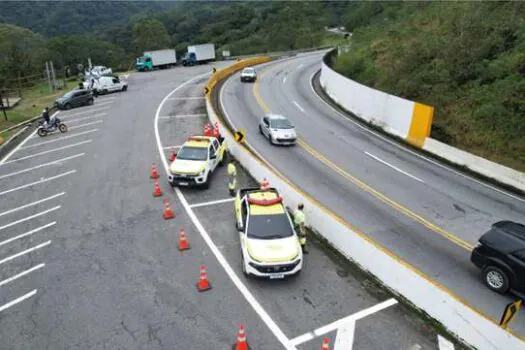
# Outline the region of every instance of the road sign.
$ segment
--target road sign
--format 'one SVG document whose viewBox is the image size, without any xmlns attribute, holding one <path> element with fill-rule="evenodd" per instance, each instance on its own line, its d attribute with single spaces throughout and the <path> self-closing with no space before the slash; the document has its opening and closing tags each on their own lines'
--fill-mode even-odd
<svg viewBox="0 0 525 350">
<path fill-rule="evenodd" d="M 234 135 L 235 139 L 238 143 L 242 143 L 244 142 L 246 137 L 246 133 L 245 130 L 240 129 L 242 130 L 237 130 Z"/>
<path fill-rule="evenodd" d="M 209 93 L 209 89 L 206 85 L 204 88 L 204 93 L 205 95 Z"/>
<path fill-rule="evenodd" d="M 515 316 L 518 311 L 521 307 L 522 303 L 522 300 L 517 300 L 517 301 L 510 303 L 506 306 L 504 311 L 500 322 L 500 326 L 505 329 Z"/>
<path fill-rule="evenodd" d="M 214 73 L 216 73 L 216 69 L 214 66 L 212 69 L 213 74 Z"/>
</svg>

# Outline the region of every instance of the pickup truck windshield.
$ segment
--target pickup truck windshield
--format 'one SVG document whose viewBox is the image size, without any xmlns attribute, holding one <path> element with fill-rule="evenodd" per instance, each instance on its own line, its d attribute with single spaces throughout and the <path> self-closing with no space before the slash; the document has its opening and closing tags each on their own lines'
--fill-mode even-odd
<svg viewBox="0 0 525 350">
<path fill-rule="evenodd" d="M 293 235 L 294 231 L 286 215 L 284 214 L 273 214 L 271 215 L 258 215 L 250 216 L 247 229 L 247 235 L 249 238 L 264 239 L 276 239 L 290 237 Z"/>
<path fill-rule="evenodd" d="M 197 147 L 182 147 L 182 149 L 178 152 L 177 157 L 177 159 L 185 160 L 204 161 L 208 159 L 208 150 L 207 148 Z"/>
</svg>

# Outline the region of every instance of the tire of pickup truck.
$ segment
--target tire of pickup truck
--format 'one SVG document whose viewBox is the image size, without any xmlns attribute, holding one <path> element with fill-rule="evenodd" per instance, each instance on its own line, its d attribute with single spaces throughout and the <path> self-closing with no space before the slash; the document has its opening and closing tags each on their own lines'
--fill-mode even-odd
<svg viewBox="0 0 525 350">
<path fill-rule="evenodd" d="M 209 189 L 210 187 L 211 177 L 211 173 L 208 173 L 206 180 L 203 184 L 203 188 L 205 189 Z"/>
</svg>

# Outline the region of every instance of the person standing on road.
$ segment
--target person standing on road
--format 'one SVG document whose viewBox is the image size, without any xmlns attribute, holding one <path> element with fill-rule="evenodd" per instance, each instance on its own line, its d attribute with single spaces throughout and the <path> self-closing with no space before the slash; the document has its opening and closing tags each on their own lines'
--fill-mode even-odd
<svg viewBox="0 0 525 350">
<path fill-rule="evenodd" d="M 230 196 L 234 196 L 235 195 L 236 181 L 236 168 L 233 162 L 234 161 L 230 161 L 228 165 L 227 171 L 229 176 L 228 185 Z"/>
<path fill-rule="evenodd" d="M 305 206 L 301 203 L 299 203 L 297 208 L 293 213 L 293 219 L 294 225 L 298 231 L 299 241 L 300 244 L 302 248 L 304 254 L 308 254 L 308 251 L 306 251 L 306 235 L 305 222 L 306 218 L 303 210 Z"/>
</svg>

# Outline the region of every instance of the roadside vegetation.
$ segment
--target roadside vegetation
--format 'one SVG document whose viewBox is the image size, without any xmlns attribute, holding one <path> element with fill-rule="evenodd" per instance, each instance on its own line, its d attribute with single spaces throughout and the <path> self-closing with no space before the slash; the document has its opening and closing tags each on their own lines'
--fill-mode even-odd
<svg viewBox="0 0 525 350">
<path fill-rule="evenodd" d="M 423 2 L 419 3 L 362 3 L 345 23 L 350 31 L 354 28 L 351 50 L 336 59 L 335 68 L 341 73 L 361 83 L 398 96 L 432 105 L 436 107 L 431 137 L 521 171 L 525 171 L 525 3 L 515 2 Z"/>
</svg>

